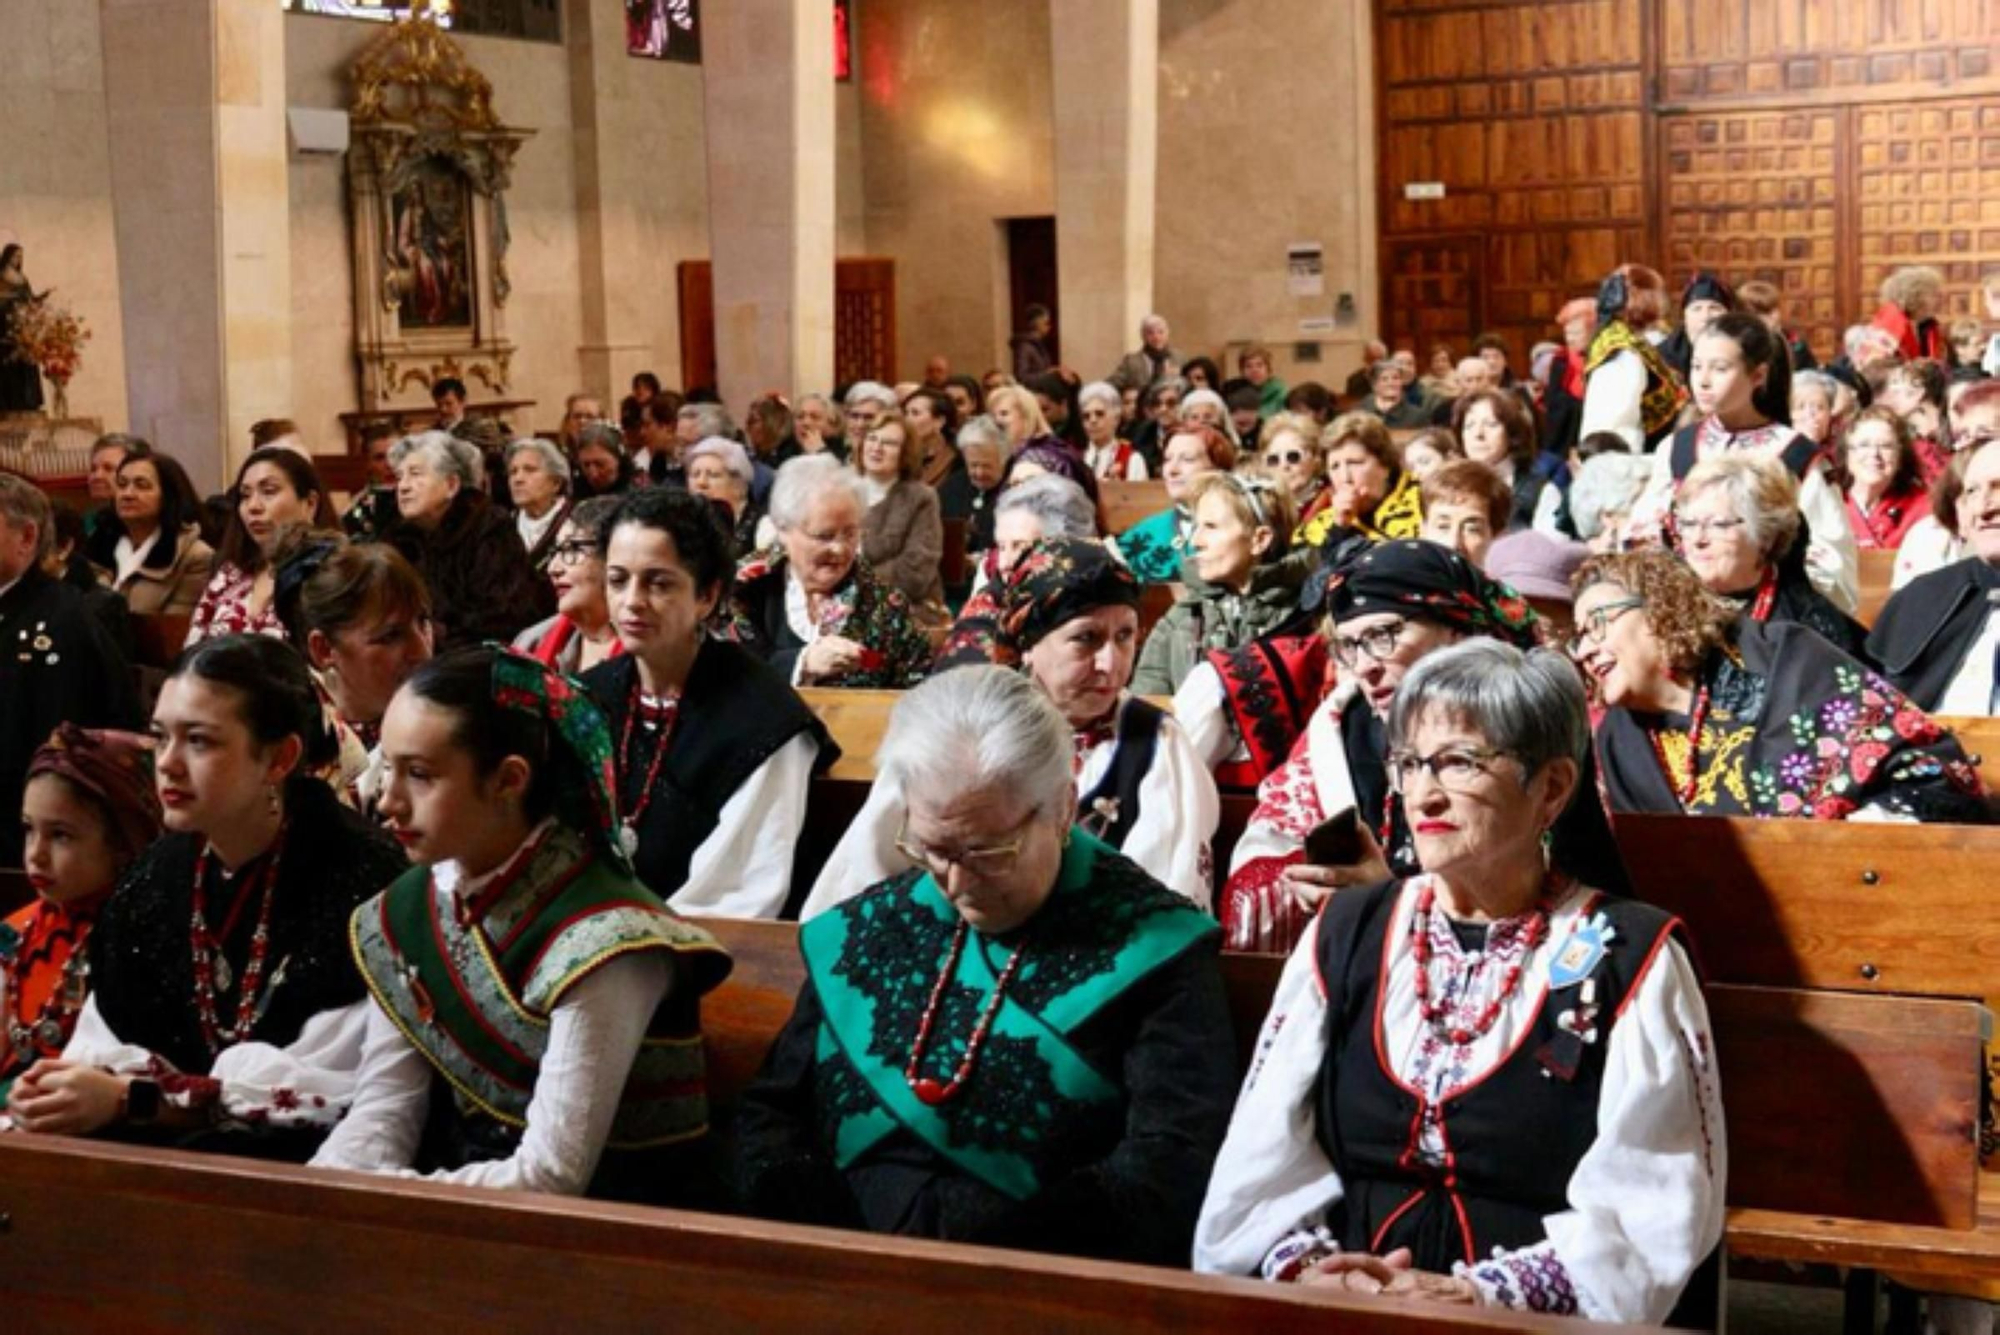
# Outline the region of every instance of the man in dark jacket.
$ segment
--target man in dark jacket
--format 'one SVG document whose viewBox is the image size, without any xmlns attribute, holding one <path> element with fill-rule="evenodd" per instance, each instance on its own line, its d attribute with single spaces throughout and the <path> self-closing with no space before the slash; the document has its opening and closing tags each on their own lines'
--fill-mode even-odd
<svg viewBox="0 0 2000 1335">
<path fill-rule="evenodd" d="M 1945 715 L 2000 715 L 2000 561 L 2000 438 L 1970 444 L 1958 514 L 1960 534 L 1973 553 L 1958 563 L 1917 578 L 1889 599 L 1869 636 L 1869 648 L 1892 682 L 1924 710 Z"/>
</svg>

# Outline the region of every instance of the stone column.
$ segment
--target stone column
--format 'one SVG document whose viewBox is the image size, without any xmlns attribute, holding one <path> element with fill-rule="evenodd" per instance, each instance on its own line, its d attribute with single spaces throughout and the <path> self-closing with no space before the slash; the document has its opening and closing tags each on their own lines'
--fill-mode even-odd
<svg viewBox="0 0 2000 1335">
<path fill-rule="evenodd" d="M 831 8 L 821 0 L 732 0 L 702 7 L 704 92 L 717 363 L 723 399 L 738 413 L 759 393 L 779 389 L 795 395 L 832 384 L 834 363 L 835 119 Z"/>
<path fill-rule="evenodd" d="M 1102 374 L 1138 342 L 1138 327 L 1153 301 L 1158 100 L 1159 0 L 1051 0 L 1057 247 L 1063 361 L 1090 379 Z"/>
<path fill-rule="evenodd" d="M 291 300 L 283 12 L 262 0 L 100 0 L 111 171 L 131 427 L 180 460 L 203 489 L 219 489 L 247 449 L 251 422 L 292 413 Z"/>
</svg>

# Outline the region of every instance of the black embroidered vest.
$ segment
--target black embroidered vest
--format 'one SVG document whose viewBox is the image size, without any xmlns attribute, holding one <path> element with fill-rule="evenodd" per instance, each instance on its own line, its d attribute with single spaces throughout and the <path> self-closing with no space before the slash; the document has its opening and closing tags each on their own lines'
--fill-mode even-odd
<svg viewBox="0 0 2000 1335">
<path fill-rule="evenodd" d="M 1140 788 L 1153 763 L 1165 712 L 1145 699 L 1130 697 L 1119 712 L 1116 742 L 1112 760 L 1097 785 L 1079 799 L 1079 819 L 1114 848 L 1121 848 L 1140 817 Z M 1106 803 L 1103 818 L 1092 820 L 1100 802 Z"/>
</svg>

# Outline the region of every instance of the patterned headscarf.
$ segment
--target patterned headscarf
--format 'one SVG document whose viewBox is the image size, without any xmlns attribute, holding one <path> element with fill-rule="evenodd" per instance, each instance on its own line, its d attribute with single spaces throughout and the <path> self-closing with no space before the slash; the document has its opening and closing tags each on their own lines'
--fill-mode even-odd
<svg viewBox="0 0 2000 1335">
<path fill-rule="evenodd" d="M 620 869 L 630 872 L 630 851 L 623 845 L 618 808 L 613 742 L 606 716 L 577 684 L 531 656 L 493 644 L 495 651 L 492 686 L 495 701 L 503 707 L 542 718 L 568 755 L 550 757 L 558 772 L 557 813 L 565 823 L 591 837 Z"/>
<path fill-rule="evenodd" d="M 1106 606 L 1138 607 L 1141 589 L 1135 576 L 1099 542 L 1065 537 L 1038 541 L 1001 580 L 984 607 L 968 606 L 967 613 L 954 627 L 939 658 L 940 667 L 990 662 L 1015 668 L 1037 643 L 1069 621 Z"/>
<path fill-rule="evenodd" d="M 1431 620 L 1468 634 L 1488 635 L 1523 648 L 1535 647 L 1537 617 L 1525 599 L 1509 587 L 1489 579 L 1456 552 L 1430 541 L 1407 539 L 1382 543 L 1360 552 L 1333 574 L 1327 585 L 1328 612 L 1336 623 L 1375 613 L 1393 612 Z"/>
<path fill-rule="evenodd" d="M 58 775 L 98 800 L 105 808 L 113 838 L 129 853 L 135 855 L 159 837 L 162 827 L 162 809 L 154 782 L 152 742 L 147 737 L 127 732 L 85 729 L 67 721 L 58 726 L 48 740 L 32 755 L 27 774 L 29 780 L 44 774 Z"/>
</svg>

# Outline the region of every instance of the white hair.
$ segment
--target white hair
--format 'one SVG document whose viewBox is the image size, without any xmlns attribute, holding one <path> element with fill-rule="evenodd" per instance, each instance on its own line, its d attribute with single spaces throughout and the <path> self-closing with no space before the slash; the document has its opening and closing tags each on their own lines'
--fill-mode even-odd
<svg viewBox="0 0 2000 1335">
<path fill-rule="evenodd" d="M 1033 515 L 1041 525 L 1041 538 L 1050 539 L 1063 537 L 1090 540 L 1097 536 L 1096 509 L 1080 485 L 1071 479 L 1055 474 L 1043 474 L 1015 484 L 1003 493 L 995 508 L 995 516 L 1016 511 Z"/>
<path fill-rule="evenodd" d="M 400 469 L 406 460 L 417 458 L 438 473 L 457 476 L 463 487 L 478 489 L 484 486 L 485 471 L 483 459 L 477 447 L 444 431 L 430 430 L 404 437 L 390 451 L 388 461 L 391 469 Z"/>
<path fill-rule="evenodd" d="M 1100 402 L 1115 414 L 1122 412 L 1123 402 L 1121 391 L 1108 381 L 1097 381 L 1085 385 L 1078 394 L 1078 409 L 1089 406 L 1093 402 Z"/>
<path fill-rule="evenodd" d="M 540 457 L 546 468 L 566 490 L 571 480 L 571 470 L 569 462 L 560 449 L 548 441 L 538 438 L 521 438 L 510 443 L 505 452 L 505 459 L 509 467 L 516 454 L 525 451 L 534 453 Z"/>
<path fill-rule="evenodd" d="M 728 410 L 720 403 L 685 403 L 676 414 L 677 420 L 692 418 L 698 422 L 701 437 L 730 437 L 736 428 Z"/>
<path fill-rule="evenodd" d="M 956 442 L 961 451 L 970 446 L 990 446 L 1001 451 L 1003 458 L 1009 452 L 1009 441 L 1007 435 L 991 415 L 981 414 L 969 419 L 959 430 Z"/>
<path fill-rule="evenodd" d="M 1212 406 L 1220 413 L 1218 429 L 1227 437 L 1232 445 L 1241 448 L 1241 440 L 1234 426 L 1232 416 L 1226 402 L 1218 392 L 1212 389 L 1202 388 L 1188 393 L 1181 399 L 1177 411 L 1178 420 L 1183 423 L 1189 421 L 1189 409 L 1206 404 Z"/>
<path fill-rule="evenodd" d="M 1586 460 L 1576 474 L 1569 495 L 1569 507 L 1579 535 L 1586 540 L 1595 538 L 1602 531 L 1604 516 L 1611 512 L 1629 512 L 1650 482 L 1654 465 L 1652 458 L 1621 452 L 1606 452 Z"/>
<path fill-rule="evenodd" d="M 973 792 L 998 790 L 1025 795 L 1041 815 L 1063 808 L 1071 791 L 1074 744 L 1072 730 L 1045 693 L 1025 675 L 997 666 L 958 667 L 933 677 L 903 695 L 894 708 L 875 760 L 880 782 L 895 784 L 902 793 L 920 792 L 932 800 L 947 801 Z"/>
<path fill-rule="evenodd" d="M 714 458 L 721 462 L 725 469 L 748 487 L 754 482 L 755 472 L 754 467 L 744 446 L 733 440 L 719 436 L 711 436 L 703 439 L 686 451 L 682 463 L 689 468 L 697 459 Z"/>
<path fill-rule="evenodd" d="M 1147 329 L 1157 326 L 1164 330 L 1169 329 L 1168 322 L 1164 316 L 1154 312 L 1144 317 L 1139 326 L 1142 337 Z"/>
<path fill-rule="evenodd" d="M 855 383 L 848 390 L 844 402 L 846 408 L 851 409 L 865 402 L 873 402 L 893 411 L 899 407 L 894 391 L 879 382 L 864 380 Z"/>
<path fill-rule="evenodd" d="M 769 500 L 768 513 L 775 527 L 788 532 L 802 522 L 815 501 L 827 491 L 839 491 L 853 498 L 859 510 L 865 514 L 868 504 L 861 476 L 828 452 L 796 457 L 784 464 L 777 472 Z"/>
</svg>

